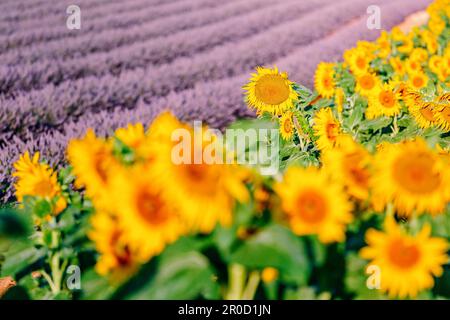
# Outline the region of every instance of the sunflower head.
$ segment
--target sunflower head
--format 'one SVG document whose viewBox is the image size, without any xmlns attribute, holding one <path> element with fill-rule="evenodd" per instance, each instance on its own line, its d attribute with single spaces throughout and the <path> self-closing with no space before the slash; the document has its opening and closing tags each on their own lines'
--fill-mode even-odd
<svg viewBox="0 0 450 320">
<path fill-rule="evenodd" d="M 185 232 L 184 225 L 181 220 L 174 202 L 168 202 L 161 185 L 156 183 L 152 175 L 152 168 L 146 165 L 137 165 L 131 168 L 125 168 L 117 171 L 112 178 L 111 184 L 115 201 L 115 209 L 114 211 L 122 225 L 123 231 L 123 238 L 136 253 L 141 261 L 145 261 L 155 255 L 159 254 L 166 246 L 174 241 Z"/>
<path fill-rule="evenodd" d="M 409 83 L 410 87 L 414 90 L 419 90 L 427 86 L 428 84 L 429 79 L 427 75 L 425 73 L 421 72 L 415 72 L 417 73 L 409 74 Z"/>
<path fill-rule="evenodd" d="M 38 163 L 38 156 L 34 156 L 31 160 L 28 153 L 25 153 L 14 165 L 17 171 L 12 175 L 18 178 L 15 184 L 16 193 L 16 197 L 19 202 L 22 202 L 25 196 L 39 197 L 50 201 L 53 205 L 52 211 L 48 214 L 58 214 L 67 207 L 67 203 L 62 193 L 61 187 L 57 180 L 57 173 L 55 172 L 45 164 Z"/>
<path fill-rule="evenodd" d="M 415 298 L 420 291 L 427 289 L 432 288 L 434 284 L 433 276 L 441 276 L 443 272 L 442 266 L 448 261 L 447 251 L 448 245 L 444 239 L 430 237 L 431 229 L 428 224 L 415 236 L 408 235 L 397 225 L 392 217 L 387 217 L 384 226 L 384 231 L 380 231 L 373 229 L 369 229 L 366 234 L 366 241 L 368 246 L 363 248 L 359 253 L 363 258 L 371 261 L 370 264 L 380 267 L 381 282 L 381 290 L 388 293 L 390 297 L 408 298 L 407 297 Z"/>
<path fill-rule="evenodd" d="M 324 150 L 332 148 L 335 146 L 341 133 L 340 124 L 337 119 L 333 115 L 331 108 L 321 108 L 316 114 L 314 118 L 314 126 L 313 128 L 316 136 L 318 137 L 317 142 L 317 146 L 319 150 Z"/>
<path fill-rule="evenodd" d="M 420 128 L 428 128 L 436 124 L 436 120 L 435 105 L 434 103 L 415 100 L 407 103 L 411 114 Z"/>
<path fill-rule="evenodd" d="M 279 130 L 281 135 L 283 139 L 288 141 L 293 139 L 295 129 L 294 128 L 293 116 L 292 112 L 286 112 L 280 117 L 279 122 Z"/>
<path fill-rule="evenodd" d="M 399 102 L 399 96 L 395 89 L 393 85 L 388 84 L 384 83 L 385 84 L 379 84 L 373 92 L 369 97 L 368 102 L 368 109 L 366 115 L 371 115 L 367 118 L 382 116 L 393 116 L 399 114 L 401 110 L 401 106 Z"/>
<path fill-rule="evenodd" d="M 274 188 L 276 192 L 281 198 L 282 208 L 288 218 L 290 226 L 296 235 L 303 235 L 316 234 L 323 243 L 344 241 L 345 237 L 345 226 L 352 221 L 351 205 L 342 189 L 342 186 L 332 181 L 324 171 L 311 167 L 306 169 L 295 167 L 290 167 L 286 171 L 282 182 L 276 184 Z"/>
<path fill-rule="evenodd" d="M 373 94 L 380 82 L 379 78 L 374 74 L 372 73 L 366 73 L 357 77 L 356 86 L 355 90 L 362 95 L 362 96 L 367 97 Z"/>
<path fill-rule="evenodd" d="M 246 101 L 249 106 L 250 107 L 256 110 L 259 115 L 265 112 L 275 115 L 281 115 L 286 111 L 292 109 L 298 99 L 298 95 L 294 89 L 293 84 L 288 78 L 287 73 L 280 73 L 276 67 L 272 69 L 269 68 L 257 67 L 248 84 L 243 87 L 246 92 Z"/>
<path fill-rule="evenodd" d="M 374 171 L 372 177 L 372 187 L 375 198 L 385 204 L 389 203 L 393 203 L 399 214 L 408 216 L 414 213 L 421 214 L 419 213 L 427 212 L 435 214 L 443 212 L 447 204 L 449 197 L 449 186 L 450 184 L 447 164 L 437 155 L 437 153 L 429 148 L 424 141 L 419 138 L 413 141 L 408 141 L 395 145 L 395 147 L 384 148 L 376 154 L 374 162 Z"/>
<path fill-rule="evenodd" d="M 130 124 L 125 128 L 120 128 L 115 131 L 115 137 L 118 139 L 128 147 L 132 149 L 136 153 L 137 158 L 144 159 L 148 159 L 150 156 L 149 144 L 148 137 L 145 132 L 144 127 L 141 122 L 134 124 Z"/>
<path fill-rule="evenodd" d="M 67 150 L 68 159 L 73 168 L 73 172 L 76 177 L 75 185 L 80 188 L 85 186 L 87 195 L 92 198 L 97 206 L 102 206 L 108 204 L 107 193 L 106 191 L 109 187 L 110 173 L 113 167 L 117 167 L 117 162 L 112 153 L 112 143 L 96 137 L 93 131 L 89 130 L 83 139 L 77 139 L 70 141 Z"/>
<path fill-rule="evenodd" d="M 124 232 L 118 217 L 115 215 L 100 211 L 94 214 L 91 219 L 92 230 L 88 233 L 88 237 L 92 240 L 99 255 L 95 268 L 98 273 L 103 276 L 109 275 L 111 280 L 115 282 L 121 282 L 135 273 L 142 262 L 137 253 L 124 238 Z"/>
<path fill-rule="evenodd" d="M 334 95 L 335 89 L 334 73 L 335 74 L 334 68 L 334 64 L 330 63 L 326 63 L 322 62 L 318 66 L 315 73 L 315 78 L 314 80 L 315 88 L 320 95 L 325 98 L 330 98 Z"/>
<path fill-rule="evenodd" d="M 248 193 L 244 183 L 247 176 L 247 170 L 237 165 L 233 160 L 227 158 L 227 162 L 209 162 L 204 160 L 203 155 L 208 154 L 214 135 L 205 127 L 197 131 L 185 124 L 180 123 L 171 115 L 164 114 L 154 120 L 150 128 L 150 137 L 154 152 L 151 167 L 155 174 L 154 181 L 163 185 L 170 181 L 176 181 L 163 196 L 168 197 L 168 201 L 182 204 L 179 210 L 185 221 L 192 229 L 196 229 L 206 233 L 211 231 L 219 221 L 222 225 L 230 225 L 232 218 L 232 211 L 236 201 L 244 202 L 248 200 Z M 177 141 L 172 140 L 172 131 L 181 127 L 184 128 L 186 134 Z M 182 155 L 183 161 L 174 161 L 173 154 Z M 167 123 L 171 126 L 161 126 Z M 224 149 L 223 154 L 229 154 Z M 199 156 L 197 162 L 195 155 Z"/>
<path fill-rule="evenodd" d="M 371 156 L 367 151 L 367 150 L 354 141 L 350 136 L 344 135 L 340 137 L 339 146 L 328 150 L 322 154 L 322 161 L 324 169 L 328 172 L 330 176 L 341 184 L 345 186 L 348 194 L 357 199 L 361 200 L 365 200 L 369 197 L 370 177 L 370 170 Z"/>
</svg>

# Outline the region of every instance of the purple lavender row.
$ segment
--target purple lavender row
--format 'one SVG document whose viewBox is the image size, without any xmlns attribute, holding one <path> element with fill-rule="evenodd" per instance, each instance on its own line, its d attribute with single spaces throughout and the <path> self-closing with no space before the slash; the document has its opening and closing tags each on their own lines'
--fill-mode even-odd
<svg viewBox="0 0 450 320">
<path fill-rule="evenodd" d="M 213 25 L 184 31 L 168 37 L 161 37 L 142 42 L 138 42 L 130 46 L 124 46 L 105 53 L 92 54 L 85 58 L 79 58 L 63 61 L 54 60 L 40 61 L 33 64 L 23 64 L 10 67 L 0 68 L 0 92 L 13 93 L 17 90 L 24 90 L 37 89 L 50 82 L 56 85 L 63 81 L 92 75 L 101 76 L 108 73 L 117 74 L 129 69 L 144 68 L 150 64 L 163 64 L 172 62 L 175 58 L 191 56 L 197 53 L 202 52 L 231 41 L 235 42 L 245 37 L 254 35 L 278 24 L 298 18 L 304 13 L 313 9 L 318 9 L 329 3 L 329 0 L 317 0 L 299 4 L 296 0 L 290 0 L 272 7 L 268 10 L 264 7 L 244 15 L 235 17 Z M 231 8 L 236 8 L 238 12 L 246 13 L 262 0 L 250 0 L 240 5 L 236 4 Z M 277 0 L 267 1 L 263 4 L 268 4 Z M 206 15 L 214 20 L 213 15 Z"/>
<path fill-rule="evenodd" d="M 143 10 L 147 11 L 147 20 L 160 18 L 177 13 L 182 13 L 198 7 L 189 2 L 177 3 L 172 3 L 156 7 L 148 5 L 147 0 L 131 0 L 124 3 L 113 3 L 107 6 L 101 6 L 90 10 L 82 8 L 82 29 L 78 31 L 70 30 L 66 27 L 66 7 L 63 2 L 58 5 L 59 15 L 55 17 L 56 21 L 52 21 L 47 18 L 43 24 L 42 20 L 36 21 L 25 20 L 17 26 L 10 26 L 15 30 L 20 30 L 9 35 L 4 35 L 0 37 L 0 52 L 4 52 L 8 49 L 25 46 L 37 43 L 65 37 L 72 37 L 83 36 L 87 34 L 89 38 L 93 38 L 88 32 L 104 30 L 109 27 L 128 26 L 120 20 L 126 19 L 130 12 L 139 13 Z M 132 20 L 128 20 L 128 25 L 136 24 Z M 217 6 L 221 4 L 216 1 L 212 4 Z"/>
<path fill-rule="evenodd" d="M 8 51 L 0 57 L 7 64 L 14 64 L 34 62 L 47 59 L 56 60 L 69 59 L 100 51 L 108 51 L 114 48 L 139 41 L 144 41 L 156 37 L 166 36 L 181 30 L 202 26 L 228 18 L 232 16 L 245 13 L 253 8 L 247 3 L 255 5 L 255 1 L 232 0 L 229 4 L 224 5 L 214 0 L 202 0 L 197 3 L 202 5 L 203 9 L 186 13 L 187 9 L 184 5 L 168 11 L 159 11 L 152 7 L 133 13 L 124 15 L 120 21 L 107 19 L 87 27 L 91 31 L 97 31 L 93 33 L 84 31 L 82 35 L 72 39 L 56 39 L 48 42 L 32 44 L 31 46 Z M 278 0 L 260 0 L 258 6 L 263 7 L 272 4 Z M 74 34 L 66 29 L 57 31 L 64 37 Z M 51 33 L 45 33 L 41 35 L 48 38 Z M 68 43 L 62 44 L 64 40 Z"/>
<path fill-rule="evenodd" d="M 4 27 L 17 27 L 22 23 L 31 20 L 37 25 L 42 21 L 43 17 L 50 19 L 58 18 L 61 15 L 65 16 L 66 8 L 71 4 L 82 5 L 86 10 L 96 8 L 100 6 L 104 7 L 118 2 L 121 0 L 98 0 L 94 1 L 84 0 L 74 2 L 74 1 L 63 0 L 55 1 L 49 0 L 30 5 L 25 1 L 18 3 L 16 10 L 1 10 L 0 17 L 2 31 Z"/>
<path fill-rule="evenodd" d="M 15 99 L 0 99 L 0 139 L 4 139 L 13 132 L 15 133 L 22 128 L 31 128 L 37 133 L 43 131 L 47 125 L 57 126 L 67 120 L 90 110 L 112 109 L 117 106 L 133 107 L 139 97 L 144 93 L 150 97 L 166 96 L 172 90 L 179 91 L 191 88 L 198 82 L 217 80 L 246 72 L 249 68 L 272 61 L 294 50 L 299 46 L 304 45 L 325 36 L 340 26 L 365 13 L 367 5 L 372 0 L 346 0 L 312 12 L 297 21 L 289 22 L 273 28 L 262 34 L 233 43 L 229 43 L 207 52 L 196 55 L 190 58 L 181 58 L 168 65 L 126 71 L 116 77 L 109 75 L 98 77 L 90 76 L 76 80 L 63 82 L 57 87 L 52 84 L 46 86 L 42 89 L 28 92 L 17 92 Z M 322 17 L 327 17 L 318 26 L 317 21 Z M 383 2 L 390 0 L 377 0 Z M 310 30 L 313 25 L 317 26 Z"/>
<path fill-rule="evenodd" d="M 42 15 L 38 15 L 25 19 L 20 18 L 16 21 L 0 23 L 0 27 L 2 28 L 2 33 L 12 34 L 17 30 L 23 31 L 28 30 L 37 30 L 39 29 L 60 26 L 62 22 L 65 22 L 66 14 L 66 9 L 69 4 L 75 4 L 73 2 L 59 3 L 58 6 L 58 10 L 48 12 L 44 15 L 45 19 L 45 24 L 42 23 Z M 82 11 L 82 20 L 88 19 L 90 20 L 103 18 L 104 13 L 113 13 L 116 15 L 126 12 L 133 8 L 136 9 L 136 6 L 133 0 L 127 0 L 125 4 L 119 0 L 99 0 L 93 3 L 88 0 L 78 1 L 76 3 Z M 143 7 L 137 7 L 139 9 L 150 7 L 154 8 L 168 3 L 163 0 L 146 0 Z M 184 1 L 182 0 L 174 0 L 169 4 L 173 6 L 175 2 Z M 112 6 L 113 9 L 107 8 Z M 55 4 L 52 5 L 54 8 Z"/>
<path fill-rule="evenodd" d="M 97 133 L 103 135 L 109 133 L 116 128 L 123 126 L 129 122 L 137 122 L 150 123 L 154 116 L 169 106 L 177 116 L 186 121 L 197 119 L 207 120 L 212 127 L 222 127 L 237 118 L 251 115 L 242 100 L 242 93 L 239 89 L 249 76 L 250 68 L 245 74 L 231 78 L 210 82 L 198 83 L 194 88 L 180 92 L 172 92 L 167 96 L 149 102 L 144 95 L 138 101 L 134 110 L 121 109 L 109 114 L 106 110 L 96 114 L 86 113 L 76 122 L 70 122 L 65 125 L 62 133 L 55 131 L 44 134 L 25 143 L 16 138 L 5 146 L 0 152 L 0 191 L 3 185 L 3 201 L 8 201 L 12 196 L 12 186 L 10 172 L 11 164 L 25 151 L 40 151 L 44 158 L 48 159 L 57 164 L 62 163 L 67 140 L 81 136 L 89 127 L 95 128 Z M 364 39 L 375 37 L 373 32 L 364 27 L 365 18 L 361 18 L 359 21 L 342 29 L 331 35 L 295 52 L 292 56 L 299 54 L 304 55 L 298 62 L 305 62 L 305 66 L 311 57 L 318 52 L 324 61 L 330 61 L 339 57 L 343 53 L 336 50 L 344 50 L 345 45 L 356 42 L 359 38 Z M 398 10 L 396 14 L 389 11 L 385 17 L 383 23 L 386 28 L 396 24 L 403 17 L 415 11 L 414 7 L 410 9 L 408 0 L 401 0 L 395 7 L 387 7 L 391 10 Z M 312 78 L 314 70 L 308 68 L 299 72 L 300 78 L 306 80 Z M 278 60 L 281 64 L 289 61 L 291 55 L 284 60 Z M 291 77 L 297 75 L 288 69 Z M 428 1 L 419 1 L 422 5 Z"/>
</svg>

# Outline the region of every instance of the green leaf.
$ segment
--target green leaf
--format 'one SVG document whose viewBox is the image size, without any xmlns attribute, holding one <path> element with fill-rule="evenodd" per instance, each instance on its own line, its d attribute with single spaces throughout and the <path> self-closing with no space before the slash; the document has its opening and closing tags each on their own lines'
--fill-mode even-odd
<svg viewBox="0 0 450 320">
<path fill-rule="evenodd" d="M 360 128 L 362 130 L 368 130 L 377 131 L 381 129 L 389 126 L 392 122 L 392 118 L 388 117 L 381 117 L 374 119 L 365 121 L 361 123 Z"/>
<path fill-rule="evenodd" d="M 2 253 L 5 255 L 5 261 L 2 267 L 2 274 L 4 275 L 11 276 L 15 278 L 20 277 L 20 273 L 24 272 L 25 269 L 43 257 L 45 253 L 45 249 L 36 249 L 29 241 L 23 240 L 15 240 L 11 245 L 6 252 Z M 28 273 L 34 270 L 27 270 Z"/>
<path fill-rule="evenodd" d="M 203 294 L 209 295 L 218 288 L 213 288 L 215 283 L 214 274 L 207 258 L 198 252 L 191 251 L 176 256 L 164 257 L 160 260 L 157 272 L 153 279 L 136 292 L 132 293 L 129 298 L 134 299 L 163 299 L 194 299 L 199 297 Z"/>
<path fill-rule="evenodd" d="M 81 281 L 82 285 L 82 299 L 87 300 L 100 300 L 109 299 L 113 294 L 118 287 L 113 286 L 108 278 L 98 275 L 94 269 L 90 269 L 90 270 L 83 272 Z"/>
<path fill-rule="evenodd" d="M 2 237 L 4 238 L 19 238 L 24 237 L 30 234 L 32 228 L 31 221 L 25 213 L 20 213 L 15 210 L 11 208 L 6 209 L 0 209 L 0 241 Z"/>
<path fill-rule="evenodd" d="M 294 282 L 298 284 L 305 284 L 309 276 L 310 272 L 304 243 L 286 228 L 278 225 L 271 225 L 250 238 L 244 243 L 236 249 L 232 255 L 231 261 L 235 263 L 241 264 L 249 268 L 261 269 L 265 267 L 273 267 L 279 270 L 282 277 L 289 282 Z"/>
</svg>

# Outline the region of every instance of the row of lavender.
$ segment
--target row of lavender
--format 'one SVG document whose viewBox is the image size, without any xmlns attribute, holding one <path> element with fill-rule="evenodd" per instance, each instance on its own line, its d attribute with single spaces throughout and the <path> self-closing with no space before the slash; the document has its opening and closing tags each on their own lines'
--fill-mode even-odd
<svg viewBox="0 0 450 320">
<path fill-rule="evenodd" d="M 1 54 L 10 63 L 0 69 L 0 90 L 4 93 L 0 100 L 0 182 L 4 201 L 11 197 L 9 173 L 11 162 L 24 150 L 42 150 L 46 159 L 56 164 L 64 159 L 63 149 L 69 138 L 82 135 L 87 127 L 94 127 L 99 134 L 106 134 L 128 122 L 140 121 L 147 123 L 160 111 L 169 107 L 182 119 L 204 119 L 214 126 L 223 126 L 236 118 L 248 115 L 242 103 L 240 88 L 250 70 L 256 65 L 276 63 L 290 72 L 296 81 L 310 85 L 315 66 L 321 60 L 333 60 L 358 39 L 373 39 L 379 32 L 366 29 L 365 9 L 374 1 L 364 0 L 347 0 L 336 3 L 330 0 L 316 0 L 304 2 L 263 0 L 255 1 L 232 0 L 222 4 L 210 1 L 211 7 L 195 7 L 183 13 L 176 13 L 177 5 L 183 7 L 189 2 L 182 0 L 160 4 L 154 0 L 154 9 L 172 7 L 174 13 L 155 21 L 146 20 L 136 9 L 124 10 L 122 15 L 131 14 L 143 19 L 117 31 L 108 24 L 103 24 L 103 37 L 95 38 L 95 32 L 73 36 L 73 41 L 84 44 L 79 52 L 70 50 L 71 42 L 58 44 L 58 39 L 48 41 L 37 38 L 30 44 L 23 43 Z M 431 1 L 377 0 L 377 4 L 381 5 L 383 28 L 391 28 L 407 15 L 425 7 Z M 132 0 L 133 7 L 142 4 L 143 0 Z M 209 1 L 195 0 L 188 3 L 196 4 Z M 41 54 L 32 54 L 35 47 L 40 49 Z M 19 52 L 16 59 L 10 52 Z M 101 24 L 108 21 L 103 15 Z M 108 6 L 116 8 L 112 1 Z M 61 39 L 70 38 L 64 34 Z"/>
</svg>

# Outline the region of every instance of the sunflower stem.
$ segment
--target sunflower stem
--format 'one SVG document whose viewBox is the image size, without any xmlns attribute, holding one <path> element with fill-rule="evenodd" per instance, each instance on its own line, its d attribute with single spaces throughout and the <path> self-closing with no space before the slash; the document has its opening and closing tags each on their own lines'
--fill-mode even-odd
<svg viewBox="0 0 450 320">
<path fill-rule="evenodd" d="M 260 282 L 260 274 L 258 271 L 254 271 L 250 273 L 247 285 L 242 294 L 242 299 L 245 300 L 253 300 Z"/>
<path fill-rule="evenodd" d="M 246 274 L 245 269 L 242 265 L 236 264 L 231 264 L 229 267 L 229 287 L 225 297 L 226 300 L 238 300 L 242 299 L 243 289 L 244 291 L 244 285 Z"/>
</svg>

